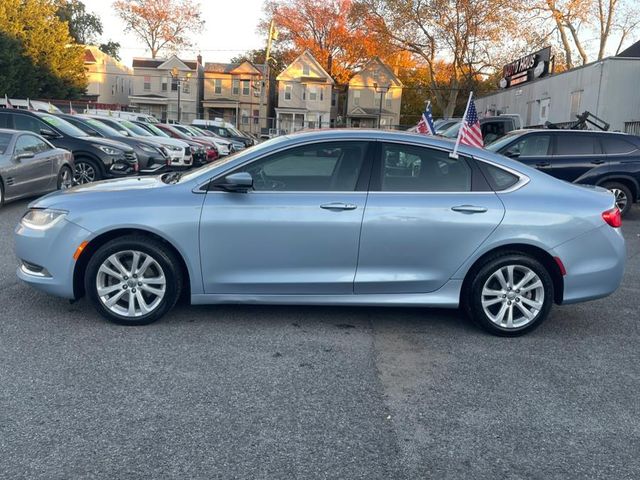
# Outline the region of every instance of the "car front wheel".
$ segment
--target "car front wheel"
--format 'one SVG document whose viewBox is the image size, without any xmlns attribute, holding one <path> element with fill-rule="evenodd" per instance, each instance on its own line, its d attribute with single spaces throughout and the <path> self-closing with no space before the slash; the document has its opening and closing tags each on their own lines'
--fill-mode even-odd
<svg viewBox="0 0 640 480">
<path fill-rule="evenodd" d="M 554 296 L 552 279 L 545 267 L 535 258 L 519 253 L 505 253 L 487 260 L 477 272 L 469 290 L 468 309 L 473 321 L 490 333 L 501 336 L 517 336 L 528 332 L 539 326 L 549 314 Z"/>
<path fill-rule="evenodd" d="M 88 262 L 85 277 L 85 288 L 88 296 L 100 314 L 112 322 L 125 325 L 144 325 L 156 321 L 174 306 L 181 293 L 182 277 L 180 266 L 172 252 L 162 243 L 150 238 L 135 235 L 118 238 L 107 243 L 98 249 Z"/>
<path fill-rule="evenodd" d="M 75 160 L 74 182 L 77 184 L 85 184 L 100 180 L 102 176 L 98 167 L 96 163 L 91 160 L 83 158 Z"/>
<path fill-rule="evenodd" d="M 58 174 L 57 185 L 57 190 L 64 190 L 68 189 L 72 187 L 74 183 L 73 174 L 71 168 L 65 165 L 60 170 Z"/>
</svg>

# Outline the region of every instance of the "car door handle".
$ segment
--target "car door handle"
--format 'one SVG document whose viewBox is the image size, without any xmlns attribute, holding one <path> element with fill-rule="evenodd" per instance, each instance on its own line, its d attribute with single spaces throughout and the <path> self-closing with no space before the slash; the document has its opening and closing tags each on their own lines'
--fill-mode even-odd
<svg viewBox="0 0 640 480">
<path fill-rule="evenodd" d="M 459 205 L 461 206 L 457 206 L 451 207 L 451 210 L 457 212 L 471 214 L 479 213 L 483 213 L 487 212 L 488 209 L 485 207 L 470 205 Z"/>
<path fill-rule="evenodd" d="M 593 160 L 592 159 L 591 164 L 598 165 L 604 164 L 606 162 L 603 160 Z"/>
<path fill-rule="evenodd" d="M 538 168 L 545 167 L 549 167 L 550 165 L 550 163 L 548 162 L 540 162 L 535 164 L 535 166 Z"/>
<path fill-rule="evenodd" d="M 338 202 L 331 202 L 333 203 L 329 203 L 320 205 L 320 208 L 328 210 L 355 210 L 357 207 L 357 205 L 348 203 Z"/>
</svg>

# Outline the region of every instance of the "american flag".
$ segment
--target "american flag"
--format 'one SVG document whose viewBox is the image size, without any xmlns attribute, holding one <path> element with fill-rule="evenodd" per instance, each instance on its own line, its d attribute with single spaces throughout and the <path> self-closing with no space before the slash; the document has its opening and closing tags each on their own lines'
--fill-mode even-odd
<svg viewBox="0 0 640 480">
<path fill-rule="evenodd" d="M 482 134 L 478 116 L 474 101 L 471 99 L 464 119 L 462 125 L 460 135 L 460 143 L 467 145 L 481 148 L 484 146 Z"/>
<path fill-rule="evenodd" d="M 433 120 L 432 112 L 431 107 L 431 103 L 429 102 L 417 125 L 417 132 L 422 134 L 429 135 L 435 135 L 435 128 Z"/>
</svg>

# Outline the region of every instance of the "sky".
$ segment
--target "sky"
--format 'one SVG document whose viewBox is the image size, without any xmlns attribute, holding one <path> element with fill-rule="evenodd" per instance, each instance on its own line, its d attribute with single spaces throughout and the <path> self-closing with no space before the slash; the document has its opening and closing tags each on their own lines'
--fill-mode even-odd
<svg viewBox="0 0 640 480">
<path fill-rule="evenodd" d="M 257 25 L 262 15 L 262 7 L 265 0 L 200 0 L 201 10 L 206 23 L 202 33 L 193 36 L 193 50 L 179 52 L 180 57 L 187 60 L 195 59 L 198 53 L 202 54 L 204 62 L 227 62 L 231 57 L 249 50 L 262 47 L 266 40 L 256 33 Z M 150 57 L 150 52 L 144 48 L 144 44 L 131 33 L 124 33 L 123 23 L 116 14 L 113 8 L 113 0 L 83 0 L 87 10 L 99 16 L 103 24 L 104 32 L 101 41 L 115 40 L 121 44 L 120 56 L 124 65 L 131 66 L 133 57 Z"/>
</svg>

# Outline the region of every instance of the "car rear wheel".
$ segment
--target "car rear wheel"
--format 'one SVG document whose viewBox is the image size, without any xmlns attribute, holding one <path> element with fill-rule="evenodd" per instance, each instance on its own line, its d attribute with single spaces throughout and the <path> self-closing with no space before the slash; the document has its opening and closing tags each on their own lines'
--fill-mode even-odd
<svg viewBox="0 0 640 480">
<path fill-rule="evenodd" d="M 614 194 L 615 198 L 616 205 L 620 211 L 623 216 L 630 210 L 633 200 L 633 196 L 629 188 L 625 185 L 617 182 L 608 182 L 601 185 L 610 191 Z"/>
<path fill-rule="evenodd" d="M 182 290 L 182 274 L 180 266 L 173 253 L 159 241 L 136 235 L 117 238 L 100 247 L 91 258 L 87 266 L 85 278 L 85 288 L 88 296 L 100 314 L 112 322 L 125 325 L 143 325 L 151 323 L 159 319 L 174 306 Z"/>
<path fill-rule="evenodd" d="M 554 298 L 552 278 L 543 265 L 533 257 L 518 253 L 504 253 L 487 260 L 477 272 L 469 290 L 468 311 L 473 321 L 490 333 L 501 336 L 517 336 L 528 332 L 539 326 L 549 314 Z"/>
<path fill-rule="evenodd" d="M 85 184 L 93 182 L 101 179 L 102 177 L 100 170 L 95 162 L 89 159 L 84 158 L 80 158 L 75 161 L 74 180 L 75 184 Z"/>
<path fill-rule="evenodd" d="M 58 174 L 57 183 L 57 190 L 65 190 L 73 186 L 74 182 L 73 174 L 71 168 L 65 165 L 60 170 Z"/>
</svg>

